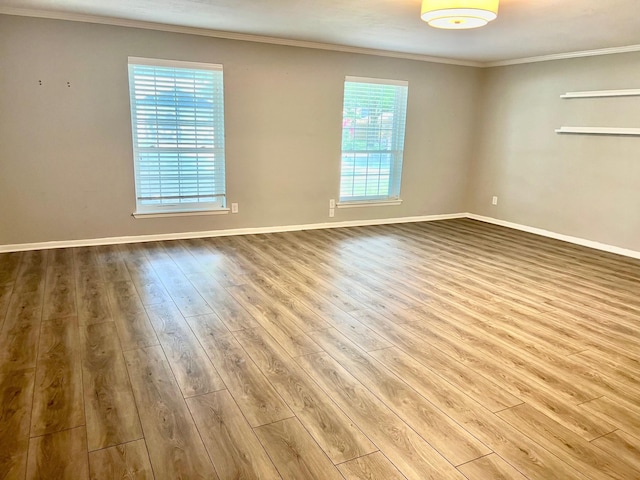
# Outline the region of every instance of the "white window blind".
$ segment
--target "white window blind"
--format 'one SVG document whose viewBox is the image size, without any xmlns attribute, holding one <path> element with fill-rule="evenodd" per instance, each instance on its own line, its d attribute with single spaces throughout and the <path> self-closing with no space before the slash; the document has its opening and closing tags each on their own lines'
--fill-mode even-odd
<svg viewBox="0 0 640 480">
<path fill-rule="evenodd" d="M 374 79 L 354 77 L 346 77 L 344 91 L 340 193 L 340 202 L 399 200 L 402 168 L 408 88 L 408 83 L 403 81 Z"/>
<path fill-rule="evenodd" d="M 222 66 L 218 65 L 136 58 L 129 58 L 129 76 L 137 204 L 138 213 L 219 209 L 225 207 L 225 160 L 223 74 Z"/>
</svg>

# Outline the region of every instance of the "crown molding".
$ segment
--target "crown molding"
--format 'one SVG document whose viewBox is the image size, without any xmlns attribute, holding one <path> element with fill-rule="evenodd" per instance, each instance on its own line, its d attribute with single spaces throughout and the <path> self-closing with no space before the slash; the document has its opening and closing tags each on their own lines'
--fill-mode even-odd
<svg viewBox="0 0 640 480">
<path fill-rule="evenodd" d="M 608 55 L 624 53 L 636 52 L 640 51 L 640 45 L 632 45 L 628 46 L 614 47 L 590 50 L 563 53 L 523 58 L 508 60 L 488 62 L 481 63 L 481 67 L 486 68 L 506 66 L 541 62 L 559 60 Z"/>
<path fill-rule="evenodd" d="M 0 6 L 0 14 L 80 22 L 142 29 L 234 40 L 313 49 L 378 56 L 426 62 L 480 68 L 489 68 L 568 59 L 634 52 L 640 51 L 640 45 L 633 45 L 572 52 L 486 62 L 456 59 L 393 51 L 326 43 L 240 33 L 215 30 L 203 28 L 183 26 L 112 17 L 45 10 L 27 9 Z"/>
<path fill-rule="evenodd" d="M 24 9 L 0 6 L 0 14 L 80 22 L 125 27 L 145 29 L 159 31 L 194 35 L 226 39 L 323 50 L 387 57 L 451 65 L 473 67 L 483 67 L 481 62 L 461 60 L 417 54 L 325 43 L 240 33 L 214 30 L 203 28 L 174 25 L 144 21 L 92 15 L 50 11 L 46 10 Z"/>
</svg>

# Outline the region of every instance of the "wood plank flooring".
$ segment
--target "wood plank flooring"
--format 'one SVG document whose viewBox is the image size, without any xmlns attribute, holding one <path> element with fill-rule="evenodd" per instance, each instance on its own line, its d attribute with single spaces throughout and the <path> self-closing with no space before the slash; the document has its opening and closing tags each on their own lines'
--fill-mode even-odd
<svg viewBox="0 0 640 480">
<path fill-rule="evenodd" d="M 241 479 L 435 479 L 559 479 L 640 479 L 640 261 L 465 219 L 435 222 L 0 254 L 0 479 Z"/>
</svg>

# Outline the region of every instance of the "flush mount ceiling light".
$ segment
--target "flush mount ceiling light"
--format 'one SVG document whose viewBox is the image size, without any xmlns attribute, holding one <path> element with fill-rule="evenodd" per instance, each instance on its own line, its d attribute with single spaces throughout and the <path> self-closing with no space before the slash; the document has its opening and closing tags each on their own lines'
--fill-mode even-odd
<svg viewBox="0 0 640 480">
<path fill-rule="evenodd" d="M 449 29 L 467 29 L 480 27 L 497 18 L 499 0 L 422 0 L 421 18 L 431 26 L 436 28 Z"/>
</svg>

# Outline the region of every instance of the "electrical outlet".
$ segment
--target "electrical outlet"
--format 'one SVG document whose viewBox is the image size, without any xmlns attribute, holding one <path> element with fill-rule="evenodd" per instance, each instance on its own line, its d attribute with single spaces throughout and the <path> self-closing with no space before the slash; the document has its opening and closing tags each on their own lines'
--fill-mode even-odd
<svg viewBox="0 0 640 480">
<path fill-rule="evenodd" d="M 329 211 L 329 217 L 335 217 L 335 210 L 334 208 L 330 208 Z"/>
<path fill-rule="evenodd" d="M 236 214 L 237 214 L 239 210 L 238 205 L 238 203 L 232 203 L 231 206 L 231 213 Z"/>
<path fill-rule="evenodd" d="M 492 205 L 498 205 L 498 198 L 497 196 L 493 196 L 492 199 Z"/>
<path fill-rule="evenodd" d="M 331 209 L 335 209 L 336 205 L 335 199 L 330 199 L 329 204 L 329 208 Z"/>
</svg>

